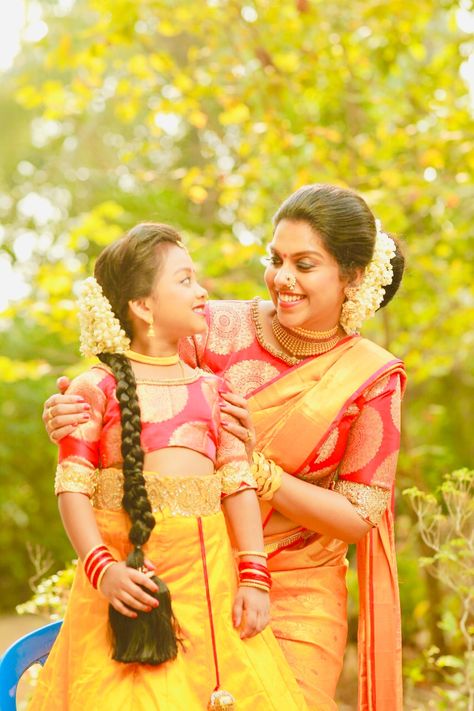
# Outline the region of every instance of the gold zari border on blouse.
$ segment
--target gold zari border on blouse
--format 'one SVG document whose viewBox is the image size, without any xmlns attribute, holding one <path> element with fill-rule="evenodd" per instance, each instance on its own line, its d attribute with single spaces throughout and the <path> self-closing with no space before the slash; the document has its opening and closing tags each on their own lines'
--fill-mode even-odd
<svg viewBox="0 0 474 711">
<path fill-rule="evenodd" d="M 208 476 L 168 477 L 156 473 L 144 472 L 146 487 L 153 511 L 159 511 L 171 516 L 202 516 L 211 515 L 219 512 L 221 508 L 221 487 L 219 477 L 214 475 Z M 92 498 L 92 505 L 98 509 L 116 511 L 122 509 L 123 486 L 123 471 L 113 468 L 100 470 L 97 488 Z"/>
<path fill-rule="evenodd" d="M 354 507 L 355 511 L 368 523 L 375 527 L 379 523 L 386 509 L 390 499 L 391 491 L 377 486 L 371 486 L 355 482 L 339 479 L 334 486 L 334 490 L 343 495 L 349 500 Z"/>
<path fill-rule="evenodd" d="M 257 489 L 257 484 L 253 475 L 252 475 L 248 461 L 230 462 L 217 469 L 216 474 L 220 477 L 222 493 L 228 495 L 235 493 L 241 489 L 243 484 L 245 488 Z"/>
<path fill-rule="evenodd" d="M 69 460 L 63 464 L 58 464 L 55 475 L 54 490 L 56 495 L 67 492 L 84 494 L 91 497 L 97 485 L 98 477 L 98 473 L 87 461 L 77 456 L 77 461 L 73 461 Z M 86 462 L 83 465 L 82 461 Z"/>
</svg>

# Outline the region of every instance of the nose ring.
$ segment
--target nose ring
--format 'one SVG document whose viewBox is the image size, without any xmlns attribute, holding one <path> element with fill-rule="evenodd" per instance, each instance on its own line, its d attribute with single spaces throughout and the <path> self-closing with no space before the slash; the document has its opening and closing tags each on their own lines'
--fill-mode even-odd
<svg viewBox="0 0 474 711">
<path fill-rule="evenodd" d="M 286 287 L 291 291 L 295 289 L 297 281 L 295 276 L 288 272 L 285 276 L 286 283 Z"/>
</svg>

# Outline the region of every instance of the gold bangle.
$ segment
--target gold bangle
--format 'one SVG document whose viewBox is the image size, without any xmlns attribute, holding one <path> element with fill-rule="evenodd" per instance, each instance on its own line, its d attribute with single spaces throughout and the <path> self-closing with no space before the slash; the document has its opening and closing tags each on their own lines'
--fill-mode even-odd
<svg viewBox="0 0 474 711">
<path fill-rule="evenodd" d="M 100 586 L 103 579 L 105 573 L 111 566 L 117 562 L 118 561 L 113 560 L 106 564 L 100 574 L 98 578 L 97 585 L 97 590 L 101 591 L 100 590 Z"/>
<path fill-rule="evenodd" d="M 266 559 L 268 556 L 267 552 L 261 551 L 240 551 L 235 554 L 239 557 L 246 555 L 252 555 L 257 557 L 261 557 Z"/>
<path fill-rule="evenodd" d="M 280 488 L 282 481 L 282 477 L 284 470 L 272 460 L 266 459 L 262 453 L 258 452 L 253 452 L 251 470 L 257 484 L 257 494 L 259 498 L 266 501 L 270 501 L 273 497 L 276 491 Z"/>
<path fill-rule="evenodd" d="M 239 587 L 249 587 L 259 589 L 265 592 L 270 592 L 270 587 L 268 586 L 260 585 L 259 583 L 251 582 L 241 582 L 243 583 L 239 583 Z"/>
</svg>

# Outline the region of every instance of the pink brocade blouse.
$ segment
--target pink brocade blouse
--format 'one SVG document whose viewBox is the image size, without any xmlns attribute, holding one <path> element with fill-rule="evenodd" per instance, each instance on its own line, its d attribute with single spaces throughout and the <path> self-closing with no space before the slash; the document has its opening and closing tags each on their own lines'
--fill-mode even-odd
<svg viewBox="0 0 474 711">
<path fill-rule="evenodd" d="M 211 460 L 220 479 L 222 495 L 229 495 L 243 488 L 257 488 L 251 474 L 245 446 L 239 439 L 220 427 L 220 395 L 229 388 L 220 377 L 197 370 L 188 377 L 173 381 L 137 379 L 137 391 L 142 421 L 141 444 L 145 453 L 169 447 L 184 447 L 199 452 Z M 59 442 L 59 460 L 55 483 L 55 493 L 78 492 L 93 497 L 101 472 L 110 468 L 120 468 L 122 463 L 120 409 L 116 396 L 116 380 L 107 367 L 98 365 L 73 380 L 67 393 L 81 395 L 90 406 L 90 420 L 76 428 L 73 433 Z"/>
<path fill-rule="evenodd" d="M 299 470 L 290 473 L 306 481 L 326 487 L 332 487 L 348 498 L 362 518 L 374 525 L 379 521 L 390 500 L 396 469 L 400 440 L 400 407 L 404 382 L 399 372 L 382 375 L 350 402 L 343 414 L 328 431 L 324 439 L 310 457 Z M 264 347 L 257 336 L 255 301 L 214 301 L 207 304 L 208 331 L 184 342 L 181 355 L 190 365 L 196 365 L 224 377 L 234 391 L 248 397 L 256 390 L 288 371 L 290 366 Z"/>
</svg>

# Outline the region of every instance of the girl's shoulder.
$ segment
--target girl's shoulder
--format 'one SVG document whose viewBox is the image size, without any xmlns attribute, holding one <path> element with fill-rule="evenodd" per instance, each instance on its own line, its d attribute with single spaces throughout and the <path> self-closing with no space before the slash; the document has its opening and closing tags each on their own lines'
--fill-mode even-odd
<svg viewBox="0 0 474 711">
<path fill-rule="evenodd" d="M 102 364 L 92 366 L 86 371 L 78 375 L 72 380 L 66 394 L 78 394 L 84 396 L 86 392 L 101 390 L 105 393 L 111 386 L 115 387 L 115 379 L 110 369 Z"/>
<path fill-rule="evenodd" d="M 217 394 L 222 392 L 226 392 L 230 389 L 223 377 L 222 377 L 211 372 L 200 368 L 196 368 L 197 377 L 200 381 L 205 383 L 208 386 L 215 390 Z"/>
</svg>

